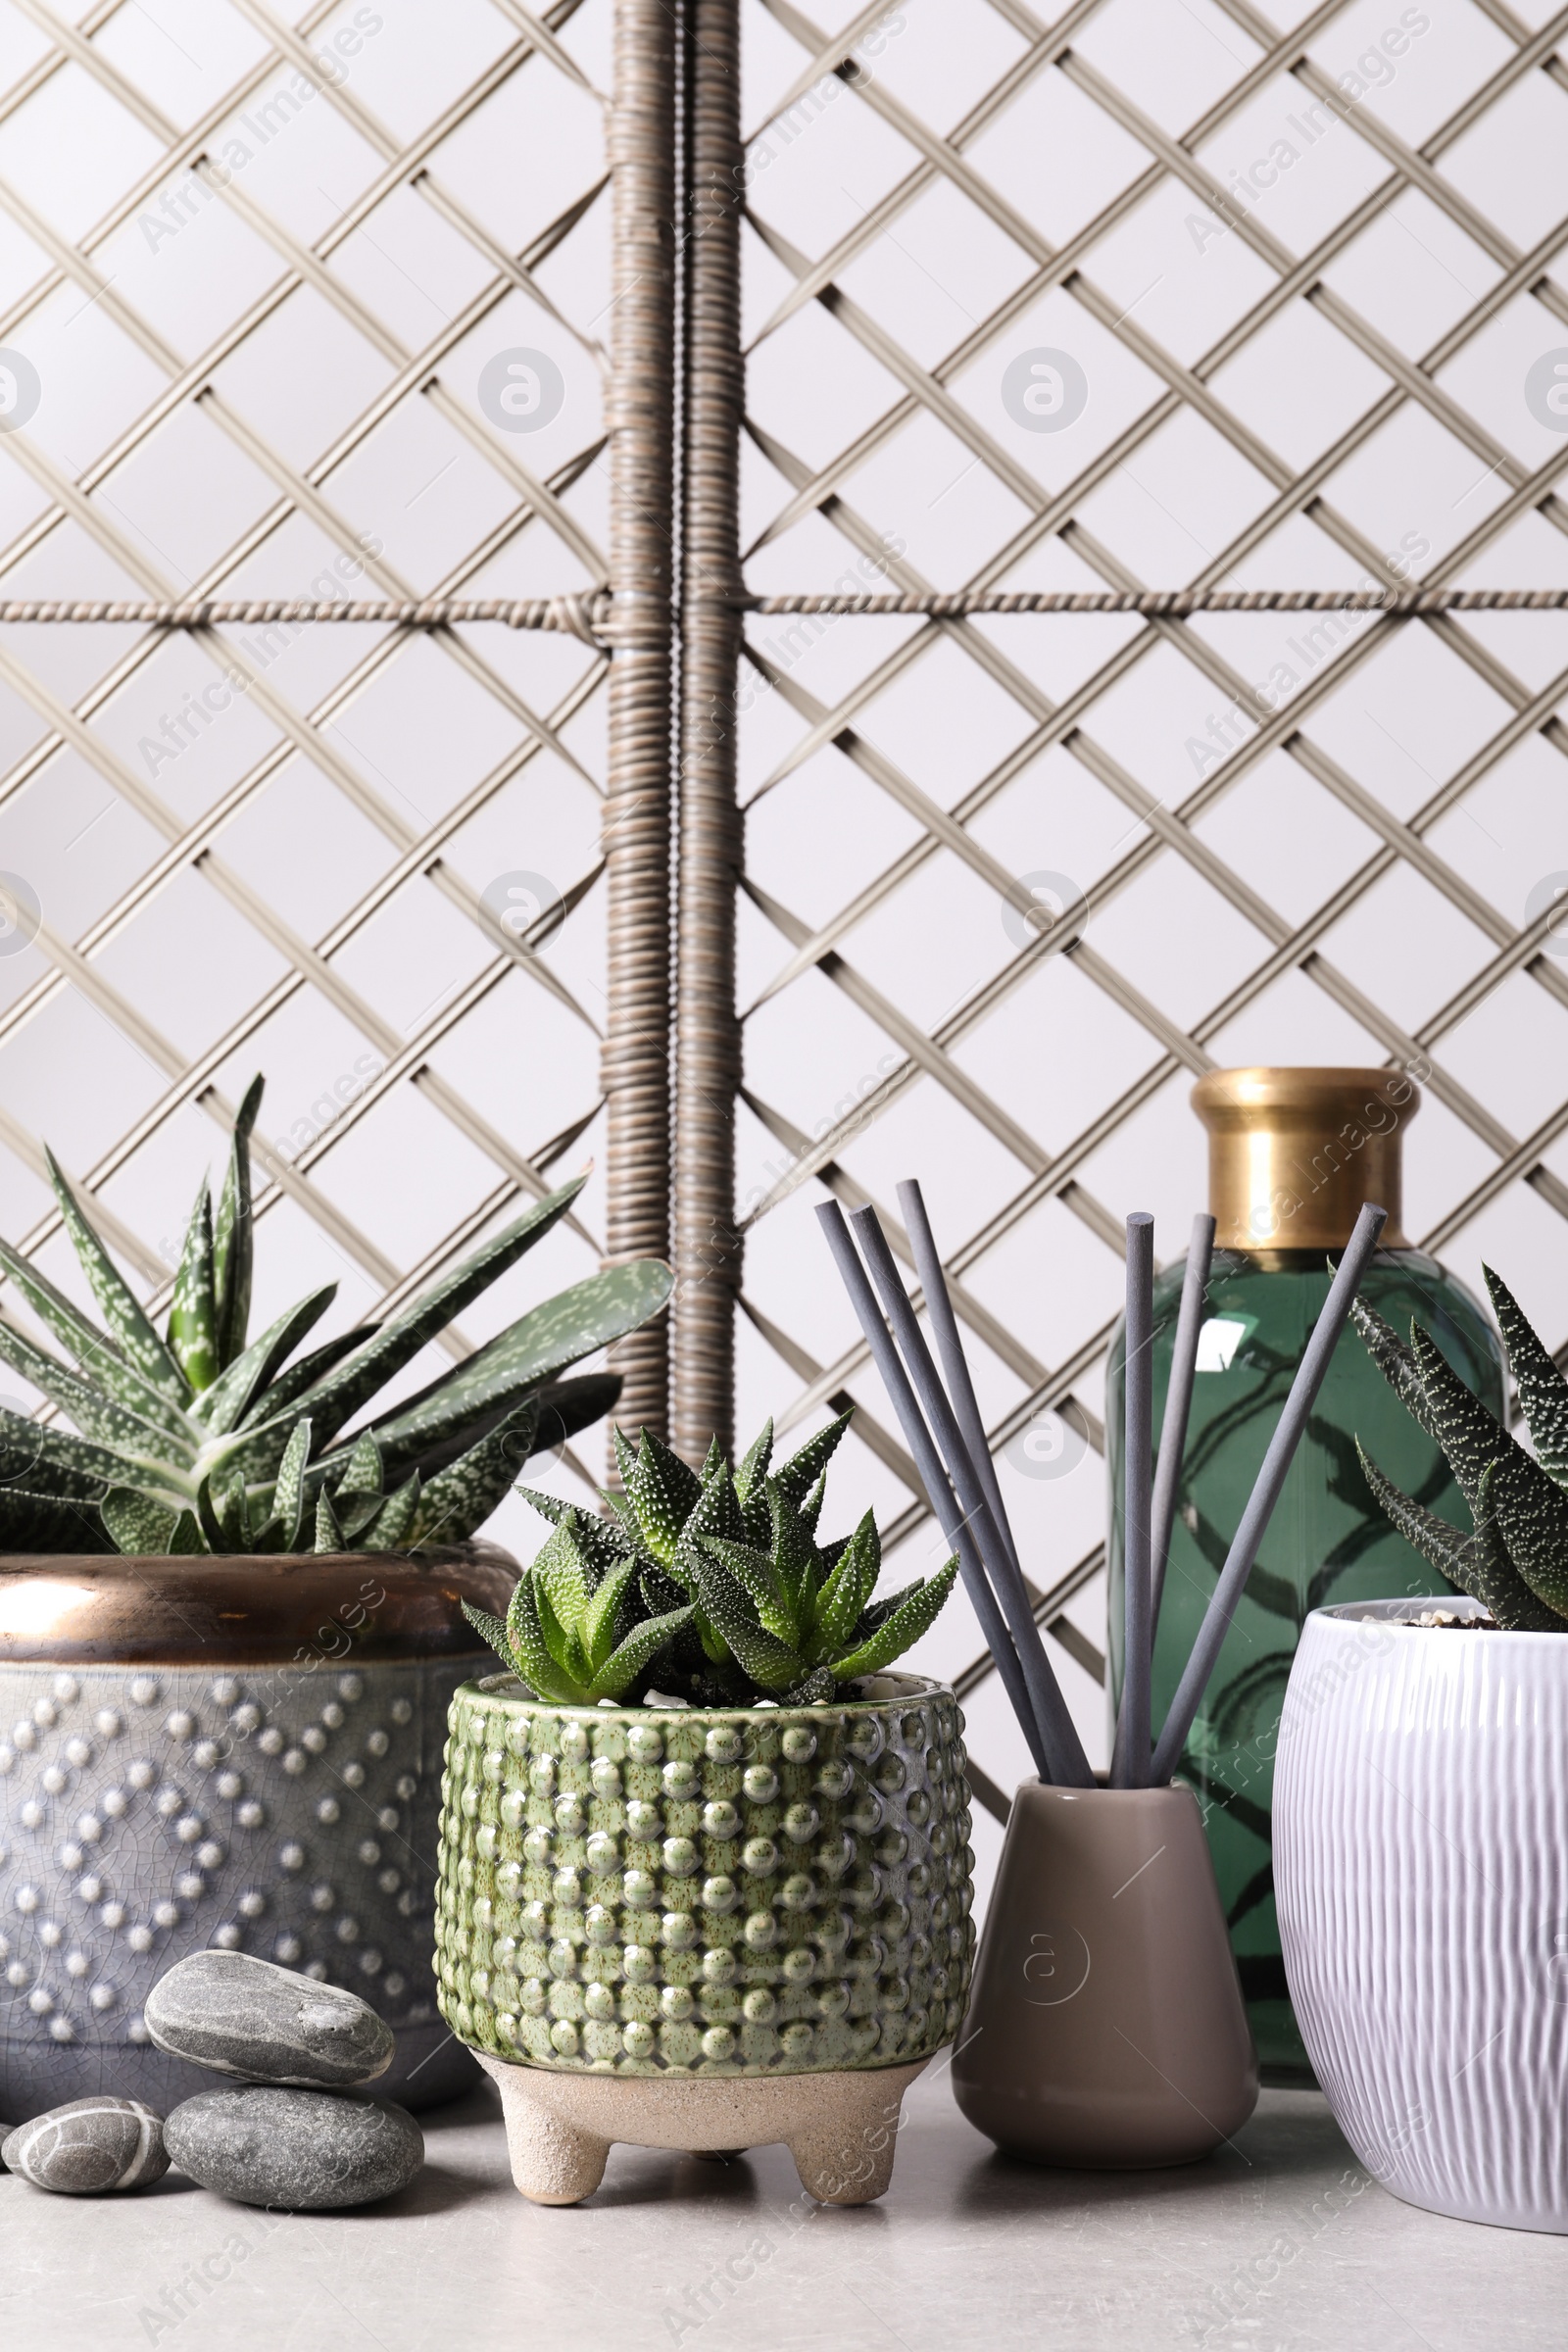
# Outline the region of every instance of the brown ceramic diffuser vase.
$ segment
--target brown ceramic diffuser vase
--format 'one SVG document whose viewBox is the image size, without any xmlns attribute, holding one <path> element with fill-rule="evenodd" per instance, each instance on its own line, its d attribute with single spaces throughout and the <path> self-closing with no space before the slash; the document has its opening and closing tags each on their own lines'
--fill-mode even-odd
<svg viewBox="0 0 1568 2352">
<path fill-rule="evenodd" d="M 952 2079 L 965 2117 L 1009 2155 L 1067 2168 L 1137 2169 L 1188 2163 L 1211 2153 L 1248 2120 L 1258 2096 L 1257 2063 L 1197 1801 L 1187 1788 L 1079 1789 L 1026 1783 L 1014 1799 Z"/>
</svg>

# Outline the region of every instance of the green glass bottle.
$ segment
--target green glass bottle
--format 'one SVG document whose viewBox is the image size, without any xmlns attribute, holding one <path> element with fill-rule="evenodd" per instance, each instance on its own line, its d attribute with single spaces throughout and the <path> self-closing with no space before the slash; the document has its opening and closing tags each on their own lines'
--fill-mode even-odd
<svg viewBox="0 0 1568 2352">
<path fill-rule="evenodd" d="M 1420 1104 L 1416 1085 L 1403 1071 L 1277 1068 L 1209 1073 L 1192 1098 L 1210 1134 L 1210 1206 L 1217 1233 L 1152 1668 L 1152 1722 L 1161 1725 L 1331 1278 L 1328 1257 L 1344 1246 L 1363 1199 L 1388 1208 L 1384 1242 L 1360 1294 L 1402 1337 L 1413 1315 L 1429 1330 L 1452 1366 L 1499 1420 L 1503 1417 L 1502 1351 L 1484 1309 L 1468 1290 L 1401 1235 L 1399 1152 L 1404 1126 Z M 1368 1490 L 1355 1453 L 1356 1435 L 1396 1484 L 1462 1528 L 1469 1518 L 1437 1446 L 1421 1432 L 1348 1327 L 1336 1350 L 1177 1772 L 1200 1797 L 1265 2082 L 1309 2086 L 1313 2080 L 1288 1998 L 1274 1903 L 1270 1838 L 1273 1760 L 1282 1697 L 1305 1612 L 1325 1603 L 1444 1592 L 1442 1580 L 1388 1522 Z M 1112 1703 L 1119 1697 L 1122 1669 L 1123 1344 L 1119 1326 L 1108 1352 L 1105 1416 L 1110 1489 L 1109 1641 Z M 1153 1443 L 1161 1431 L 1185 1259 L 1162 1271 L 1154 1288 Z"/>
</svg>

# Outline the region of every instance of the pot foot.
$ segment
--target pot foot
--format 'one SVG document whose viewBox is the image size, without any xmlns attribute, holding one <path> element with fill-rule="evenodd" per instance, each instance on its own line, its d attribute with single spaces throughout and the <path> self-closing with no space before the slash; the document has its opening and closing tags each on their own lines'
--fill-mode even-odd
<svg viewBox="0 0 1568 2352">
<path fill-rule="evenodd" d="M 907 2082 L 900 2079 L 907 2070 L 889 2070 L 885 2073 L 847 2074 L 834 2078 L 834 2099 L 824 2104 L 806 2126 L 790 2132 L 787 2143 L 803 2187 L 820 2203 L 849 2206 L 870 2203 L 885 2193 L 891 2181 L 902 2116 L 902 2097 Z"/>
<path fill-rule="evenodd" d="M 548 2206 L 568 2206 L 593 2194 L 603 2179 L 611 2141 L 588 2132 L 545 2099 L 528 2096 L 526 2070 L 497 2063 L 479 2053 L 479 2062 L 497 2082 L 501 2095 L 510 2161 L 515 2188 L 530 2202 Z"/>
<path fill-rule="evenodd" d="M 883 2195 L 891 2182 L 904 2094 L 923 2070 L 926 2060 L 889 2068 L 766 2078 L 667 2076 L 640 2078 L 578 2075 L 513 2064 L 474 2053 L 500 2089 L 514 2183 L 532 2203 L 565 2205 L 592 2194 L 602 2180 L 611 2143 L 668 2148 L 720 2162 L 750 2147 L 781 2142 L 788 2147 L 804 2189 L 820 2203 L 849 2206 L 867 2203 Z"/>
</svg>

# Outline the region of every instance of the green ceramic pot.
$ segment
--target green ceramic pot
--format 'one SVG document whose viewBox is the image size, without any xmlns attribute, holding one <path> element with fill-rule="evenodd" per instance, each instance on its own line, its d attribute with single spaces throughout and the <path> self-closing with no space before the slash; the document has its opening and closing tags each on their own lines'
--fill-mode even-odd
<svg viewBox="0 0 1568 2352">
<path fill-rule="evenodd" d="M 436 1936 L 440 2010 L 461 2041 L 501 2061 L 578 2074 L 772 2076 L 892 2066 L 927 2057 L 953 2037 L 963 2009 L 972 1968 L 972 1857 L 961 1715 L 951 1690 L 920 1677 L 887 1672 L 851 1687 L 858 1694 L 827 1706 L 700 1710 L 543 1704 L 508 1674 L 461 1686 L 452 1701 L 442 1813 Z"/>
</svg>

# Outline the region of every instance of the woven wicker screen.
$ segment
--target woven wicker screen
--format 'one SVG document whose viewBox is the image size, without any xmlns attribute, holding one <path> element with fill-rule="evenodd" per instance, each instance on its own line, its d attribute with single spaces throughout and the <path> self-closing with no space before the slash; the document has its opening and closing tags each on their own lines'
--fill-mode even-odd
<svg viewBox="0 0 1568 2352">
<path fill-rule="evenodd" d="M 890 1211 L 899 1176 L 924 1178 L 1019 1532 L 1077 1713 L 1102 1745 L 1101 1377 L 1127 1208 L 1152 1206 L 1169 1256 L 1203 1190 L 1191 1078 L 1240 1060 L 1399 1061 L 1427 1097 L 1407 1152 L 1407 1224 L 1464 1273 L 1495 1254 L 1548 1329 L 1565 1332 L 1564 819 L 1563 466 L 1568 464 L 1567 13 L 1494 1 L 1080 1 L 1051 24 L 1019 0 L 797 7 L 792 0 L 375 0 L 286 19 L 261 0 L 103 0 L 74 20 L 37 0 L 0 4 L 0 1222 L 67 1281 L 40 1168 L 47 1133 L 152 1296 L 168 1283 L 178 1217 L 251 1069 L 267 1068 L 264 1309 L 325 1268 L 361 1320 L 590 1152 L 596 1181 L 527 1278 L 554 1288 L 608 1256 L 669 1250 L 680 1276 L 671 1324 L 625 1344 L 623 1419 L 666 1422 L 687 1451 L 766 1413 L 803 1430 L 848 1396 L 859 1408 L 838 1494 L 873 1498 L 906 1575 L 934 1538 L 808 1212 L 824 1191 Z M 960 1597 L 918 1655 L 964 1688 L 984 1791 L 1024 1769 Z M 495 1532 L 531 1544 L 520 1503 Z"/>
</svg>

